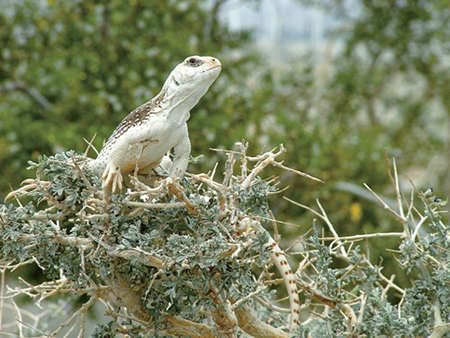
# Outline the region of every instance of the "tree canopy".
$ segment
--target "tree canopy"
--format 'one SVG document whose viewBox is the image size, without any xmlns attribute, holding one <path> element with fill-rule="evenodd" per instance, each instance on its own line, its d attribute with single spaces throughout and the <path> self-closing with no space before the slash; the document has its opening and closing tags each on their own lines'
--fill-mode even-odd
<svg viewBox="0 0 450 338">
<path fill-rule="evenodd" d="M 290 187 L 283 195 L 271 195 L 270 207 L 276 217 L 300 227 L 280 227 L 283 249 L 292 245 L 315 225 L 322 228 L 307 245 L 325 255 L 324 238 L 330 238 L 329 255 L 317 257 L 308 264 L 326 272 L 313 280 L 332 281 L 337 288 L 347 277 L 345 270 L 364 263 L 367 269 L 376 269 L 375 260 L 358 256 L 354 245 L 342 252 L 329 222 L 341 237 L 384 232 L 402 234 L 360 244 L 359 250 L 370 250 L 372 258 L 383 257 L 383 276 L 396 275 L 398 284 L 394 286 L 378 275 L 372 282 L 384 285 L 369 298 L 374 320 L 391 318 L 402 333 L 425 335 L 447 321 L 447 312 L 438 305 L 446 303 L 446 289 L 440 289 L 446 276 L 445 226 L 438 209 L 449 210 L 441 202 L 450 189 L 448 153 L 449 146 L 450 74 L 448 59 L 450 44 L 449 10 L 446 1 L 356 1 L 351 3 L 322 0 L 305 0 L 300 3 L 322 7 L 342 24 L 328 33 L 325 51 L 320 57 L 307 53 L 293 60 L 288 57 L 278 60 L 267 58 L 253 45 L 251 32 L 231 32 L 219 18 L 227 1 L 175 0 L 45 1 L 2 1 L 0 18 L 0 199 L 31 174 L 25 170 L 30 159 L 34 170 L 48 165 L 50 156 L 64 156 L 63 162 L 72 163 L 69 154 L 82 153 L 95 134 L 94 146 L 98 149 L 127 113 L 156 94 L 173 66 L 189 55 L 211 55 L 219 58 L 223 65 L 222 75 L 192 113 L 189 125 L 193 156 L 206 155 L 189 167 L 192 173 L 207 172 L 226 159 L 209 148 L 230 149 L 235 142 L 244 138 L 250 142 L 250 153 L 264 153 L 282 143 L 288 151 L 283 158 L 290 166 L 322 179 L 325 184 L 295 177 L 293 172 L 267 167 L 261 174 L 261 181 L 280 175 L 279 188 Z M 44 208 L 39 190 L 25 198 L 23 208 L 8 206 L 2 230 L 9 233 L 13 223 L 22 230 L 9 235 L 22 237 L 27 231 L 48 233 L 48 222 L 32 226 L 22 213 L 34 215 Z M 343 330 L 340 302 L 350 290 L 335 289 L 320 302 L 331 298 L 327 305 L 338 328 Z M 85 196 L 73 196 L 74 183 L 54 182 L 55 176 L 48 179 L 58 196 L 64 191 L 64 203 L 83 204 Z M 397 164 L 408 176 L 398 175 L 393 186 L 385 168 L 385 152 L 388 158 L 395 156 Z M 410 192 L 421 195 L 425 209 L 414 217 L 412 203 L 407 203 Z M 302 205 L 315 205 L 318 198 L 322 218 L 304 208 L 294 207 L 288 199 Z M 411 305 L 404 317 L 390 302 Z M 386 203 L 383 209 L 374 195 L 362 187 L 365 182 Z M 123 203 L 117 200 L 120 224 L 129 222 L 122 218 Z M 259 289 L 255 285 L 239 295 L 244 298 Z M 11 260 L 33 259 L 33 251 Z M 288 263 L 298 265 L 304 257 L 293 256 Z M 423 306 L 426 311 L 413 314 L 413 304 Z M 422 194 L 431 186 L 439 198 Z M 403 225 L 407 223 L 412 234 L 393 220 L 399 216 Z M 99 247 L 97 242 L 83 231 L 84 238 Z M 366 332 L 388 332 L 373 327 L 369 325 Z M 402 259 L 385 249 L 401 250 Z M 90 221 L 78 219 L 82 230 Z M 215 176 L 216 182 L 224 179 L 220 170 Z M 119 234 L 129 238 L 128 230 L 121 229 Z M 56 243 L 57 251 L 69 244 Z M 179 214 L 189 220 L 188 210 Z M 362 310 L 351 304 L 354 314 Z M 412 317 L 423 326 L 413 326 Z M 371 308 L 360 299 L 360 307 Z M 308 285 L 296 280 L 298 288 Z M 164 197 L 175 201 L 176 194 Z M 282 326 L 283 316 L 274 326 Z M 108 282 L 100 278 L 99 287 Z M 33 196 L 33 206 L 26 204 Z M 391 331 L 385 335 L 402 335 Z M 408 178 L 417 186 L 415 191 Z M 183 231 L 177 236 L 189 236 Z M 260 1 L 247 1 L 259 5 Z"/>
</svg>

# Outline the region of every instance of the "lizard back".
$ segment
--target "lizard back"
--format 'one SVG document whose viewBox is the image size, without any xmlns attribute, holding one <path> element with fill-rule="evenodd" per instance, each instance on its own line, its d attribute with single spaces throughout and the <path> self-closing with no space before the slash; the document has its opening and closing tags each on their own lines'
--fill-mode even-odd
<svg viewBox="0 0 450 338">
<path fill-rule="evenodd" d="M 121 122 L 110 137 L 102 149 L 100 154 L 107 148 L 111 146 L 117 139 L 132 127 L 140 125 L 146 122 L 148 118 L 149 114 L 155 114 L 162 108 L 160 105 L 163 100 L 165 95 L 165 91 L 163 89 L 157 96 L 145 103 L 138 107 L 127 115 Z"/>
</svg>

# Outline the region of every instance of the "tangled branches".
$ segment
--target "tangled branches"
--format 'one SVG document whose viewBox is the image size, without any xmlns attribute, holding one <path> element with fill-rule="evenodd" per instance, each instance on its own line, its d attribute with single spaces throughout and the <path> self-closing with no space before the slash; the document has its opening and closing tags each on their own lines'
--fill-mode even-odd
<svg viewBox="0 0 450 338">
<path fill-rule="evenodd" d="M 321 235 L 317 224 L 309 237 L 302 236 L 292 243 L 289 255 L 278 246 L 277 223 L 268 207 L 268 198 L 277 191 L 277 178 L 260 179 L 260 174 L 269 165 L 320 181 L 284 165 L 277 159 L 285 150 L 283 146 L 254 157 L 246 155 L 248 144 L 239 141 L 233 151 L 222 151 L 227 156 L 222 183 L 214 180 L 216 168 L 209 174 L 188 175 L 180 181 L 169 179 L 157 180 L 151 188 L 134 177 L 130 178 L 131 189 L 122 195 L 115 195 L 106 201 L 100 188 L 102 183 L 85 167 L 86 157 L 70 152 L 42 158 L 31 166 L 36 172 L 36 178 L 26 180 L 24 186 L 8 195 L 17 200 L 18 206 L 2 206 L 0 210 L 1 287 L 0 310 L 12 308 L 15 320 L 1 325 L 1 333 L 23 336 L 26 329 L 33 337 L 66 335 L 75 330 L 83 338 L 87 312 L 95 303 L 103 304 L 107 316 L 113 319 L 107 324 L 98 324 L 91 337 L 122 335 L 133 337 L 206 337 L 233 338 L 239 335 L 258 337 L 318 337 L 341 336 L 411 337 L 418 336 L 442 337 L 449 332 L 450 312 L 445 306 L 450 298 L 450 287 L 448 283 L 450 255 L 449 227 L 443 223 L 439 209 L 445 203 L 430 194 L 413 189 L 409 201 L 402 195 L 395 165 L 393 174 L 388 170 L 398 202 L 395 210 L 373 192 L 378 200 L 401 224 L 400 232 L 362 234 L 344 237 L 339 236 L 319 201 L 319 211 L 290 200 L 292 204 L 311 211 L 333 236 Z M 382 266 L 372 264 L 368 255 L 361 252 L 359 241 L 394 236 L 402 242 L 396 254 L 401 267 L 420 276 L 409 289 L 394 283 L 395 276 L 387 277 L 382 273 Z M 36 315 L 29 314 L 17 304 L 16 298 L 22 295 L 30 296 L 36 305 L 45 307 L 48 301 L 69 294 L 84 296 L 85 304 L 73 310 L 59 327 L 45 332 L 40 325 L 49 311 Z M 5 273 L 32 263 L 37 264 L 48 279 L 36 286 L 20 278 L 20 286 L 6 288 Z M 388 290 L 394 290 L 402 300 L 394 306 L 387 299 Z M 421 213 L 413 204 L 416 193 L 425 205 Z M 262 225 L 271 221 L 275 232 L 273 237 Z M 287 296 L 285 302 L 280 295 L 283 288 Z"/>
<path fill-rule="evenodd" d="M 98 301 L 104 304 L 108 312 L 121 319 L 102 329 L 124 334 L 146 333 L 154 336 L 181 335 L 192 337 L 235 337 L 239 328 L 256 337 L 288 337 L 299 323 L 299 305 L 298 294 L 292 271 L 281 249 L 260 223 L 260 218 L 270 218 L 267 198 L 275 192 L 274 179 L 261 180 L 258 175 L 269 163 L 291 171 L 276 160 L 285 150 L 281 144 L 279 152 L 271 151 L 255 157 L 246 156 L 247 145 L 239 142 L 237 151 L 228 151 L 223 183 L 213 181 L 214 172 L 210 175 L 191 175 L 179 182 L 168 179 L 157 182 L 154 187 L 146 186 L 135 177 L 131 177 L 132 189 L 123 195 L 114 195 L 109 202 L 103 199 L 100 181 L 85 168 L 86 157 L 69 152 L 41 158 L 39 163 L 32 163 L 32 169 L 36 170 L 36 178 L 26 180 L 24 186 L 8 195 L 18 200 L 20 207 L 4 206 L 0 214 L 2 227 L 3 272 L 36 261 L 51 282 L 25 288 L 17 288 L 9 293 L 7 298 L 13 302 L 16 295 L 26 294 L 34 298 L 38 304 L 52 296 L 70 291 L 89 296 L 89 300 L 50 335 L 55 336 L 73 323 L 77 316 L 83 317 L 79 335 L 84 332 L 84 321 L 88 308 Z M 269 288 L 273 274 L 268 270 L 273 262 L 279 270 L 289 293 L 290 308 L 280 308 L 282 313 L 271 326 L 263 322 L 274 310 L 269 299 L 273 298 Z M 256 298 L 268 307 L 259 319 L 251 308 Z M 241 175 L 233 174 L 236 157 L 241 161 Z M 19 202 L 27 197 L 33 201 L 25 206 Z M 249 162 L 256 162 L 253 168 L 247 168 Z"/>
</svg>

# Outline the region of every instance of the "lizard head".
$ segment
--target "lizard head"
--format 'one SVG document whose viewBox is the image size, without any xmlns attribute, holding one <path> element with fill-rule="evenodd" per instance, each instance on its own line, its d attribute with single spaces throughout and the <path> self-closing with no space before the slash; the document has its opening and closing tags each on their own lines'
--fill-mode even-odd
<svg viewBox="0 0 450 338">
<path fill-rule="evenodd" d="M 179 86 L 197 86 L 204 82 L 209 87 L 218 76 L 221 70 L 221 63 L 217 58 L 206 56 L 191 56 L 187 58 L 174 69 L 172 73 L 173 80 L 177 82 Z"/>
<path fill-rule="evenodd" d="M 176 66 L 169 76 L 165 84 L 169 97 L 176 96 L 180 98 L 190 98 L 197 103 L 199 99 L 203 96 L 221 72 L 221 63 L 217 58 L 206 56 L 190 56 L 183 61 L 183 62 Z"/>
</svg>

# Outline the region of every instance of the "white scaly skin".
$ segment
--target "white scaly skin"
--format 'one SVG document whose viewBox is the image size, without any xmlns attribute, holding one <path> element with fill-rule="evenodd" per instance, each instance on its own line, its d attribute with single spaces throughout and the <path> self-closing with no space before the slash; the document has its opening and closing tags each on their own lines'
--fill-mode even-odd
<svg viewBox="0 0 450 338">
<path fill-rule="evenodd" d="M 221 63 L 217 58 L 196 56 L 192 56 L 187 58 L 170 73 L 160 93 L 151 100 L 132 111 L 121 123 L 110 137 L 103 147 L 97 159 L 90 161 L 88 165 L 98 177 L 102 177 L 104 191 L 115 191 L 122 188 L 123 177 L 132 174 L 138 164 L 139 170 L 138 175 L 149 175 L 154 168 L 158 166 L 166 153 L 174 147 L 175 157 L 169 171 L 169 178 L 182 177 L 186 171 L 191 148 L 186 121 L 190 118 L 190 111 L 199 101 L 219 75 L 221 70 Z"/>
</svg>

